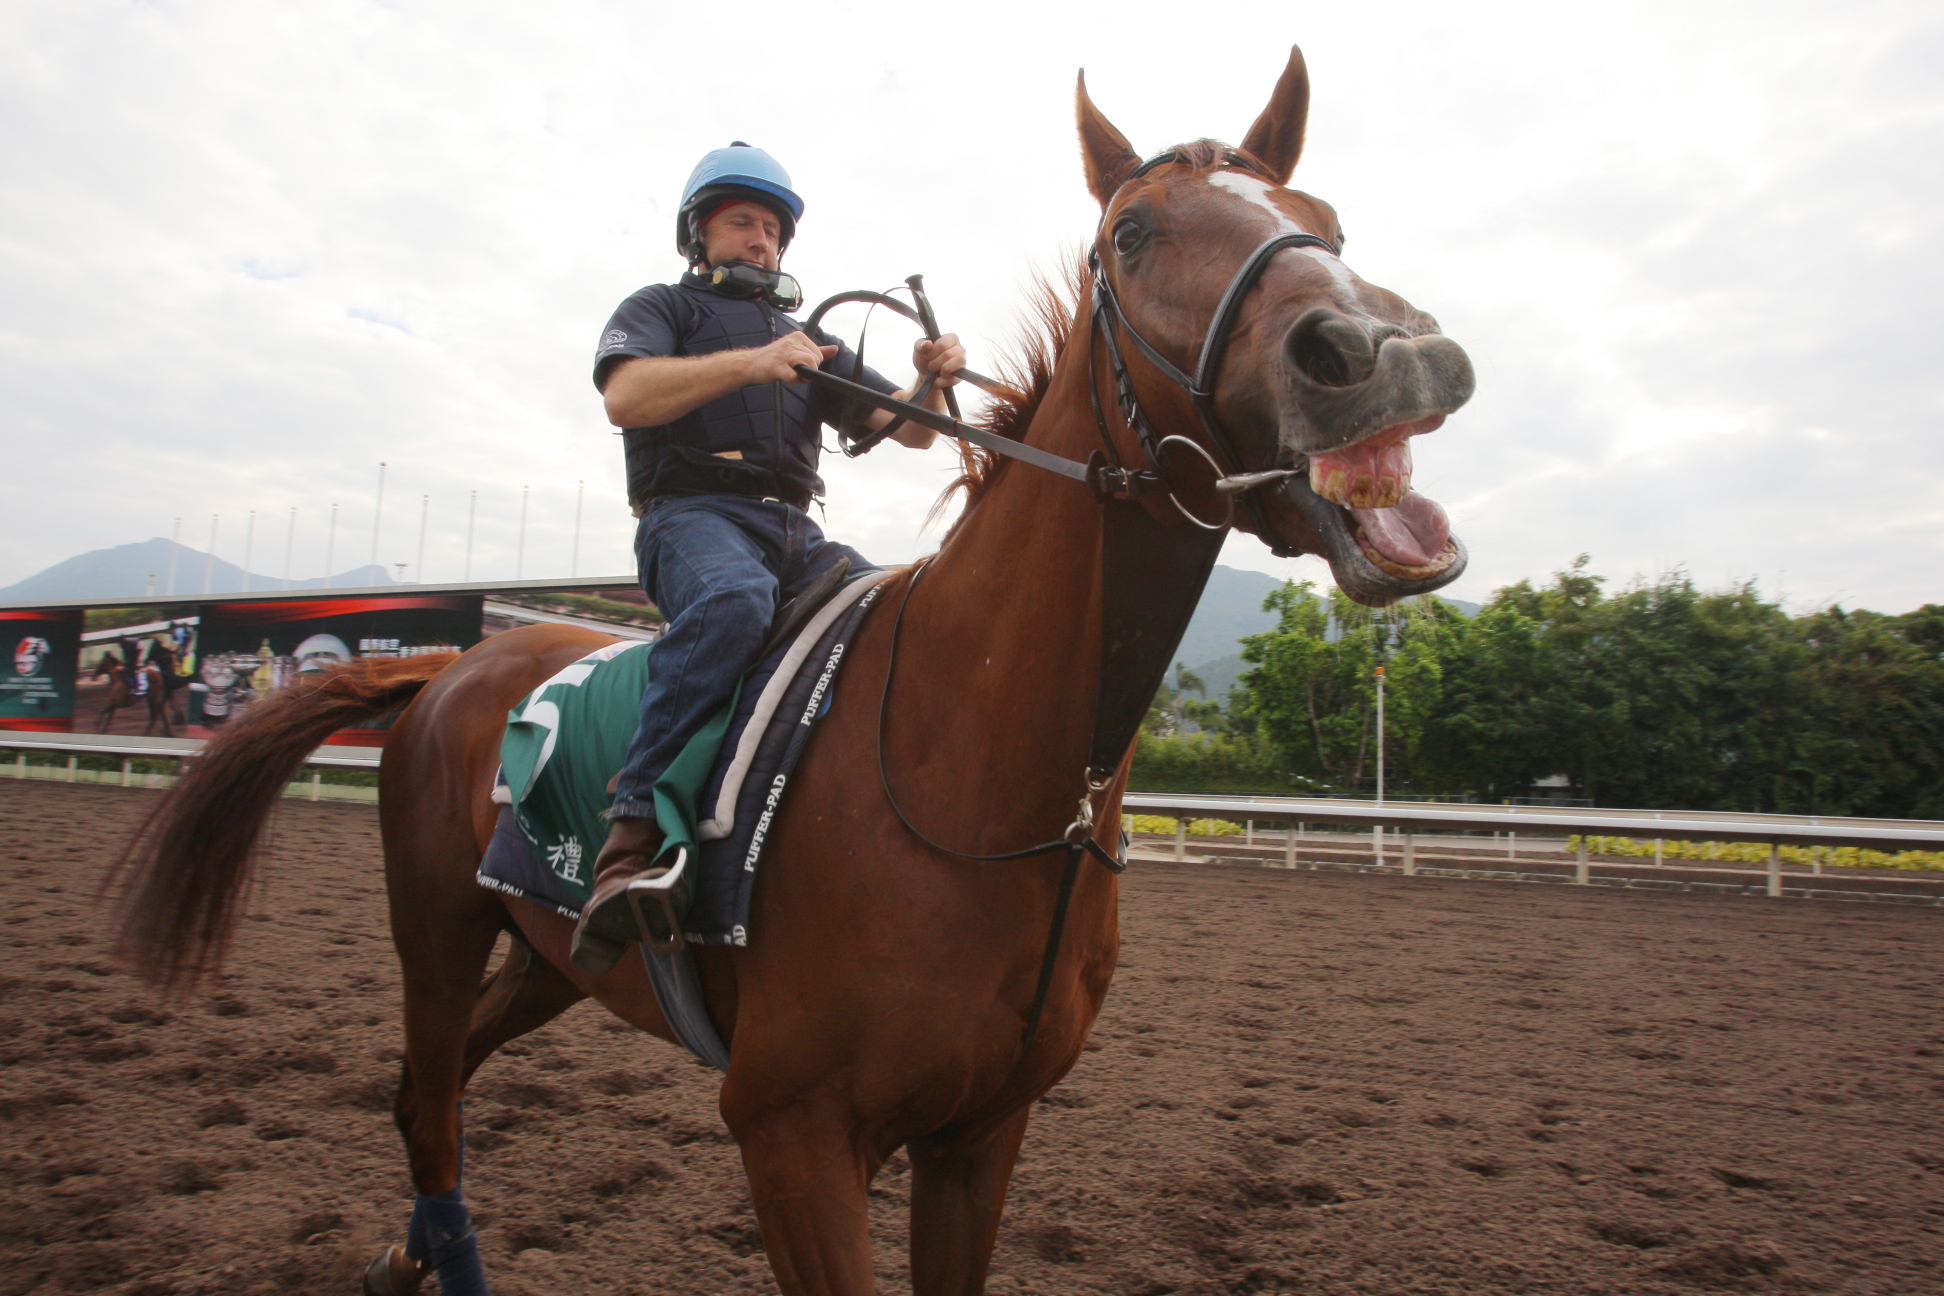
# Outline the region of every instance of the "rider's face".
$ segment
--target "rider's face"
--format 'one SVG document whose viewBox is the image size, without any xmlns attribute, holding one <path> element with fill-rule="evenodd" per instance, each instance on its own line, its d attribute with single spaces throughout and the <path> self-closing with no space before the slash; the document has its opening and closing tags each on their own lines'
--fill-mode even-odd
<svg viewBox="0 0 1944 1296">
<path fill-rule="evenodd" d="M 712 267 L 731 260 L 745 261 L 773 271 L 779 269 L 780 257 L 781 225 L 776 214 L 763 205 L 753 202 L 738 202 L 722 210 L 707 221 L 702 230 L 707 265 Z"/>
</svg>

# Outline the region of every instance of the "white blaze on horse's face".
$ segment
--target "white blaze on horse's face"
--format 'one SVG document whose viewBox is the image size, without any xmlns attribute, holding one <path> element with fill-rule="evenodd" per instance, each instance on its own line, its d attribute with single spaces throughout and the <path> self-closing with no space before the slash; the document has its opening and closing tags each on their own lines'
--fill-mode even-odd
<svg viewBox="0 0 1944 1296">
<path fill-rule="evenodd" d="M 1307 467 L 1306 475 L 1256 489 L 1240 522 L 1283 551 L 1326 555 L 1340 587 L 1358 601 L 1379 605 L 1442 586 L 1463 571 L 1466 557 L 1436 504 L 1412 490 L 1410 439 L 1434 430 L 1472 395 L 1474 377 L 1469 359 L 1432 318 L 1395 293 L 1361 279 L 1326 247 L 1284 247 L 1256 263 L 1251 255 L 1276 238 L 1302 233 L 1342 248 L 1335 210 L 1312 195 L 1287 188 L 1302 153 L 1310 96 L 1307 65 L 1294 47 L 1267 104 L 1235 148 L 1207 138 L 1143 160 L 1088 96 L 1083 75 L 1076 88 L 1076 115 L 1087 182 L 1104 215 L 1094 251 L 1129 323 L 1177 368 L 1192 370 L 1215 320 L 1227 338 L 1198 410 L 1142 372 L 1133 374 L 1140 397 L 1173 426 L 1218 428 L 1244 472 Z M 1235 277 L 1246 269 L 1257 276 L 1246 284 Z"/>
<path fill-rule="evenodd" d="M 1224 170 L 1209 175 L 1207 182 L 1240 198 L 1267 213 L 1276 223 L 1275 233 L 1318 233 L 1313 230 L 1307 230 L 1275 201 L 1275 195 L 1289 192 L 1272 185 L 1260 177 L 1242 171 Z M 1323 266 L 1334 281 L 1345 305 L 1357 302 L 1357 279 L 1338 257 L 1321 248 L 1304 247 L 1285 250 L 1287 254 L 1307 256 Z"/>
</svg>

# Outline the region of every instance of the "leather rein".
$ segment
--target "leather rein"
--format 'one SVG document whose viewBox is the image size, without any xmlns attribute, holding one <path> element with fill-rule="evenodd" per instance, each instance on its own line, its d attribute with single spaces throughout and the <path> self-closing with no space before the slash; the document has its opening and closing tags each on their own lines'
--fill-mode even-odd
<svg viewBox="0 0 1944 1296">
<path fill-rule="evenodd" d="M 938 843 L 911 821 L 892 790 L 884 758 L 884 732 L 905 611 L 928 563 L 913 570 L 894 618 L 877 723 L 878 767 L 884 795 L 906 830 L 940 853 L 975 862 L 1013 861 L 1063 851 L 1066 857 L 1035 990 L 1010 1078 L 1028 1057 L 1048 996 L 1080 861 L 1087 854 L 1116 874 L 1126 862 L 1095 839 L 1093 799 L 1107 789 L 1182 636 L 1240 497 L 1263 535 L 1270 533 L 1256 488 L 1293 476 L 1299 468 L 1246 473 L 1214 406 L 1215 383 L 1240 306 L 1278 251 L 1313 246 L 1338 255 L 1337 245 L 1317 235 L 1289 231 L 1260 243 L 1233 276 L 1206 330 L 1193 377 L 1162 355 L 1129 321 L 1101 263 L 1097 239 L 1089 257 L 1093 294 L 1089 365 L 1090 402 L 1103 447 L 1081 463 L 963 422 L 953 390 L 946 388 L 949 416 L 923 405 L 935 378 L 928 374 L 908 402 L 862 385 L 862 337 L 851 379 L 798 365 L 800 378 L 851 401 L 897 415 L 887 426 L 855 438 L 839 430 L 846 455 L 865 453 L 906 420 L 1088 485 L 1101 509 L 1103 533 L 1101 671 L 1085 785 L 1075 818 L 1060 838 L 1007 852 L 977 855 Z M 1157 433 L 1132 383 L 1118 335 L 1122 332 L 1147 361 L 1188 395 L 1219 460 L 1188 437 Z M 914 308 L 882 293 L 861 290 L 838 294 L 819 304 L 807 321 L 814 328 L 830 308 L 846 302 L 883 306 L 923 327 L 930 340 L 940 336 L 920 275 L 907 279 Z M 1213 471 L 1212 490 L 1227 503 L 1223 517 L 1211 522 L 1183 503 L 1171 481 L 1170 460 L 1193 454 Z M 1141 446 L 1147 466 L 1133 469 L 1122 462 L 1103 411 L 1091 347 L 1104 338 L 1120 415 Z M 1138 500 L 1164 495 L 1197 530 L 1185 533 L 1155 522 Z M 997 395 L 1010 395 L 1009 388 L 963 368 L 956 376 Z M 1122 186 L 1181 156 L 1172 150 L 1145 161 Z M 1261 174 L 1258 165 L 1230 151 L 1224 163 Z M 1121 592 L 1143 584 L 1145 599 Z"/>
<path fill-rule="evenodd" d="M 1165 495 L 1192 524 L 1211 531 L 1227 528 L 1230 518 L 1209 522 L 1182 503 L 1170 481 L 1169 460 L 1175 454 L 1199 456 L 1213 469 L 1212 489 L 1227 500 L 1241 499 L 1259 533 L 1270 533 L 1256 489 L 1296 474 L 1297 468 L 1242 473 L 1240 456 L 1215 410 L 1215 386 L 1230 336 L 1243 302 L 1280 250 L 1310 246 L 1340 256 L 1339 246 L 1322 236 L 1292 230 L 1259 243 L 1230 280 L 1205 333 L 1192 376 L 1168 359 L 1133 326 L 1106 275 L 1096 243 L 1087 256 L 1094 294 L 1089 347 L 1105 339 L 1121 417 L 1141 445 L 1147 467 L 1133 470 L 1124 464 L 1115 446 L 1090 366 L 1089 397 L 1104 451 L 1081 463 L 987 431 L 962 421 L 954 392 L 945 390 L 950 414 L 942 415 L 922 404 L 936 376 L 928 374 L 908 402 L 860 384 L 863 349 L 861 338 L 851 379 L 798 365 L 799 377 L 854 402 L 898 415 L 883 428 L 856 438 L 840 433 L 846 456 L 862 455 L 907 421 L 1086 484 L 1098 499 Z M 1122 332 L 1144 358 L 1188 395 L 1219 460 L 1187 437 L 1160 435 L 1149 420 L 1134 387 L 1118 337 Z M 858 302 L 886 308 L 921 326 L 933 341 L 940 335 L 920 275 L 907 278 L 915 309 L 884 293 L 858 290 L 834 295 L 816 306 L 807 323 L 814 328 L 835 305 Z M 998 396 L 1011 394 L 1004 384 L 963 368 L 956 376 Z M 1172 150 L 1148 159 L 1123 182 L 1122 187 L 1181 156 Z M 1223 154 L 1226 165 L 1263 175 L 1259 166 L 1232 150 Z M 1270 544 L 1280 557 L 1292 553 Z"/>
</svg>

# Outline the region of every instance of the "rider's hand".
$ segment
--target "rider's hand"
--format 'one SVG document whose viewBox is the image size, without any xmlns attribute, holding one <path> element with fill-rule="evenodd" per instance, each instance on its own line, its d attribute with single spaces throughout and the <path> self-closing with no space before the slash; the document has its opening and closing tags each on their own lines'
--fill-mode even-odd
<svg viewBox="0 0 1944 1296">
<path fill-rule="evenodd" d="M 763 347 L 754 349 L 751 354 L 756 373 L 751 382 L 758 383 L 779 380 L 794 384 L 803 381 L 796 371 L 798 364 L 817 369 L 839 350 L 836 346 L 819 346 L 802 331 L 788 333 Z"/>
<path fill-rule="evenodd" d="M 937 386 L 953 386 L 959 380 L 953 375 L 966 364 L 966 353 L 955 334 L 948 333 L 935 340 L 920 340 L 913 346 L 913 366 L 922 374 L 929 372 L 939 374 Z"/>
</svg>

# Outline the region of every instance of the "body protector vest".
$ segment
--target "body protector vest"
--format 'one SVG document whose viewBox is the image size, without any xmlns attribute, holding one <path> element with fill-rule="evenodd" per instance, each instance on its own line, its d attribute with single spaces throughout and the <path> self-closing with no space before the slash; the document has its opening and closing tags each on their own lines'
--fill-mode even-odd
<svg viewBox="0 0 1944 1296">
<path fill-rule="evenodd" d="M 778 381 L 741 387 L 661 426 L 623 430 L 630 502 L 637 512 L 656 496 L 721 493 L 774 498 L 802 507 L 825 492 L 818 470 L 822 425 L 836 422 L 842 405 L 805 384 Z M 691 272 L 679 284 L 647 286 L 623 302 L 609 322 L 597 354 L 594 381 L 602 390 L 614 368 L 629 356 L 693 356 L 760 347 L 803 326 L 763 301 L 730 299 L 710 289 L 704 277 Z M 810 334 L 817 343 L 841 348 L 823 367 L 852 378 L 857 360 L 847 347 L 818 328 Z M 867 367 L 855 378 L 887 394 L 898 388 Z"/>
</svg>

